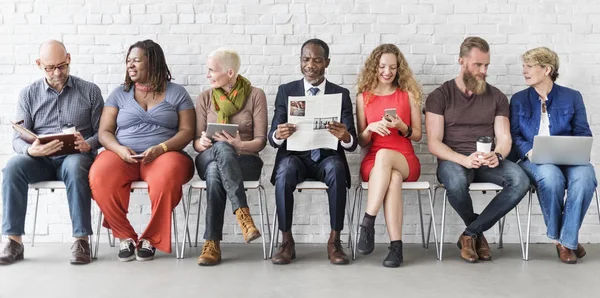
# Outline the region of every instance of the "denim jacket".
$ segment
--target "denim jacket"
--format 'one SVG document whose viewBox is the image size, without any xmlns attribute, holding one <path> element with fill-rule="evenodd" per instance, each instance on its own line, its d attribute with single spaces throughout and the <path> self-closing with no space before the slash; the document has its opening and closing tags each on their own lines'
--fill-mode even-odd
<svg viewBox="0 0 600 298">
<path fill-rule="evenodd" d="M 588 121 L 584 104 L 581 93 L 572 89 L 554 84 L 552 89 L 548 96 L 546 104 L 549 121 L 549 125 L 550 135 L 557 136 L 592 136 Z M 510 102 L 510 124 L 513 143 L 513 149 L 517 154 L 519 159 L 524 159 L 526 153 L 532 149 L 534 136 L 538 134 L 540 124 L 541 110 L 541 104 L 539 96 L 532 86 L 513 95 Z"/>
</svg>

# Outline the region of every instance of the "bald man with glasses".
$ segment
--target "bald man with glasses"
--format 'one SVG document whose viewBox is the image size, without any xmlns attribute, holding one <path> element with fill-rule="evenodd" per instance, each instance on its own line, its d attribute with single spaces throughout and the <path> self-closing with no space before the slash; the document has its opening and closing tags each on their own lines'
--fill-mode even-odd
<svg viewBox="0 0 600 298">
<path fill-rule="evenodd" d="M 9 265 L 24 258 L 24 247 L 22 241 L 27 205 L 28 184 L 51 180 L 60 180 L 65 182 L 72 227 L 72 235 L 75 240 L 72 249 L 71 264 L 86 264 L 91 261 L 88 237 L 92 235 L 91 218 L 91 194 L 88 178 L 89 169 L 100 146 L 97 135 L 101 113 L 104 103 L 99 86 L 69 74 L 70 55 L 62 43 L 53 39 L 43 43 L 39 50 L 39 57 L 35 62 L 45 77 L 26 87 L 19 95 L 16 118 L 26 128 L 38 135 L 61 133 L 64 126 L 76 126 L 75 148 L 78 152 L 73 154 L 59 155 L 55 154 L 65 146 L 61 141 L 55 140 L 42 145 L 39 140 L 29 143 L 23 140 L 15 133 L 12 143 L 13 149 L 17 155 L 10 159 L 3 171 L 2 189 L 3 203 L 3 215 L 2 232 L 10 239 L 0 254 L 0 265 Z"/>
</svg>

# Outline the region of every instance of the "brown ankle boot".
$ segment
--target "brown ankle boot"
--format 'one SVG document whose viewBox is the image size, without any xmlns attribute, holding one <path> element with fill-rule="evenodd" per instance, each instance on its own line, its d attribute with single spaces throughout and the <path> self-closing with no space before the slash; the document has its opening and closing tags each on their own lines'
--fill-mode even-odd
<svg viewBox="0 0 600 298">
<path fill-rule="evenodd" d="M 578 246 L 575 252 L 576 257 L 578 258 L 582 258 L 586 255 L 586 251 L 582 245 L 578 243 Z"/>
<path fill-rule="evenodd" d="M 202 253 L 198 259 L 198 264 L 202 266 L 211 266 L 219 264 L 221 262 L 221 258 L 220 241 L 210 240 L 206 240 L 204 243 Z"/>
<path fill-rule="evenodd" d="M 343 246 L 341 244 L 340 235 L 340 231 L 335 231 L 331 230 L 330 237 L 327 244 L 327 249 L 328 257 L 331 263 L 335 265 L 345 264 L 349 264 L 349 259 L 343 250 Z"/>
<path fill-rule="evenodd" d="M 476 248 L 475 245 L 476 239 L 472 237 L 467 235 L 461 234 L 457 243 L 458 246 L 461 251 L 461 258 L 466 261 L 470 263 L 476 263 L 479 258 L 479 257 L 476 252 Z"/>
<path fill-rule="evenodd" d="M 576 264 L 577 262 L 577 258 L 573 250 L 567 248 L 561 244 L 560 243 L 556 243 L 556 248 L 559 259 L 564 263 L 569 264 Z"/>
<path fill-rule="evenodd" d="M 481 235 L 477 237 L 476 242 L 476 250 L 479 260 L 486 261 L 491 261 L 492 257 L 491 251 L 488 243 L 486 239 L 482 233 Z"/>
<path fill-rule="evenodd" d="M 261 235 L 259 231 L 255 226 L 248 207 L 238 208 L 235 212 L 237 221 L 242 231 L 245 242 L 248 243 L 260 237 Z"/>
</svg>

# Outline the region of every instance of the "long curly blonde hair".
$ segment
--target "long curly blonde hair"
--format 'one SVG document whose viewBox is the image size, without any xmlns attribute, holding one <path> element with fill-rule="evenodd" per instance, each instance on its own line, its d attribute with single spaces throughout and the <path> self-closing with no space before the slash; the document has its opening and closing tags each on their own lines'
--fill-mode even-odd
<svg viewBox="0 0 600 298">
<path fill-rule="evenodd" d="M 364 99 L 365 105 L 369 102 L 372 94 L 370 91 L 374 90 L 377 86 L 379 82 L 378 78 L 379 72 L 378 68 L 380 59 L 383 54 L 390 53 L 395 55 L 397 60 L 397 70 L 396 77 L 393 83 L 396 86 L 401 90 L 405 92 L 409 92 L 414 98 L 415 103 L 419 106 L 421 106 L 422 100 L 422 89 L 415 79 L 411 70 L 404 56 L 401 52 L 398 47 L 392 44 L 382 44 L 374 49 L 365 62 L 365 64 L 358 77 L 357 88 L 359 94 L 367 91 L 367 98 Z"/>
</svg>

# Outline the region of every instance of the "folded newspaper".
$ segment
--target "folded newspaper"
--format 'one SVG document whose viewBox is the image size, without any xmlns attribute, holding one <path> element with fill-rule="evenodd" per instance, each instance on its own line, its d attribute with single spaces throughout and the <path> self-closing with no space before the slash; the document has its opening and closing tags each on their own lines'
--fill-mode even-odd
<svg viewBox="0 0 600 298">
<path fill-rule="evenodd" d="M 287 150 L 292 151 L 304 151 L 322 148 L 327 148 L 335 150 L 338 148 L 338 139 L 327 130 L 327 124 L 331 122 L 340 122 L 342 101 L 342 93 L 338 94 L 330 94 L 311 96 L 292 96 L 288 97 L 288 123 L 297 125 L 297 130 L 287 140 Z"/>
</svg>

